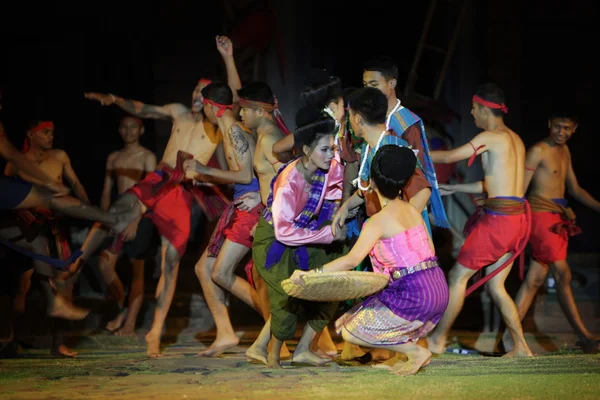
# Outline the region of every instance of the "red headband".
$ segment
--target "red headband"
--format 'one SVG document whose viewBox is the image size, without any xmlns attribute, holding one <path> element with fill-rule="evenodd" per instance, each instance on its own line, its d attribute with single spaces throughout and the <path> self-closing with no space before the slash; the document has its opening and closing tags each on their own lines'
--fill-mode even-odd
<svg viewBox="0 0 600 400">
<path fill-rule="evenodd" d="M 137 123 L 141 129 L 144 126 L 142 121 L 140 118 L 130 115 L 127 116 L 123 117 L 120 122 L 121 123 L 123 123 L 124 120 L 128 118 L 132 119 Z"/>
<path fill-rule="evenodd" d="M 54 125 L 52 121 L 42 121 L 37 125 L 30 130 L 31 132 L 35 132 L 39 131 L 43 129 L 53 129 Z M 22 149 L 22 153 L 27 153 L 30 149 L 30 139 L 26 135 Z"/>
<path fill-rule="evenodd" d="M 203 84 L 208 85 L 213 82 L 212 81 L 208 79 L 204 78 L 203 78 L 198 81 L 198 84 L 202 85 Z"/>
<path fill-rule="evenodd" d="M 239 103 L 242 108 L 263 108 L 266 112 L 271 113 L 277 108 L 278 108 L 276 104 L 275 105 L 267 103 L 256 101 L 254 101 L 240 97 L 239 99 Z"/>
<path fill-rule="evenodd" d="M 225 105 L 219 104 L 211 100 L 204 98 L 203 99 L 203 103 L 212 105 L 218 108 L 219 110 L 216 115 L 217 117 L 221 117 L 227 109 L 233 109 L 233 105 Z"/>
<path fill-rule="evenodd" d="M 509 112 L 507 107 L 504 103 L 500 104 L 495 103 L 493 102 L 487 101 L 476 95 L 474 95 L 473 98 L 473 102 L 477 103 L 489 108 L 494 109 L 500 109 L 505 113 Z"/>
</svg>

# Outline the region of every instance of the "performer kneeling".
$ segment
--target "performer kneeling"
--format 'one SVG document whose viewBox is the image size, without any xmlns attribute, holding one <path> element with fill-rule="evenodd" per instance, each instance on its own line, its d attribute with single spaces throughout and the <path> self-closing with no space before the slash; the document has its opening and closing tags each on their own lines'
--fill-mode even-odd
<svg viewBox="0 0 600 400">
<path fill-rule="evenodd" d="M 296 270 L 291 279 L 300 285 L 304 285 L 303 275 L 317 273 L 350 270 L 368 254 L 371 259 L 374 271 L 389 275 L 390 283 L 384 290 L 368 298 L 338 319 L 335 324 L 337 332 L 342 334 L 344 340 L 362 346 L 386 349 L 407 355 L 408 362 L 400 361 L 390 367 L 392 373 L 399 375 L 413 375 L 429 363 L 432 353 L 427 349 L 418 345 L 417 341 L 433 329 L 441 318 L 448 304 L 448 286 L 442 270 L 438 265 L 432 241 L 420 212 L 415 207 L 401 199 L 400 193 L 414 173 L 416 165 L 416 156 L 410 148 L 387 145 L 380 148 L 374 158 L 371 171 L 371 186 L 378 196 L 383 208 L 366 222 L 357 242 L 348 254 L 310 272 Z"/>
</svg>

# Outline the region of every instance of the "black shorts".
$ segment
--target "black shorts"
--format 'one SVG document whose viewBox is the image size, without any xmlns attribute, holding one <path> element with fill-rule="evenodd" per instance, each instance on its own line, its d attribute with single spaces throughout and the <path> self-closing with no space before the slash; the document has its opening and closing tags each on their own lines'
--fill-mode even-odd
<svg viewBox="0 0 600 400">
<path fill-rule="evenodd" d="M 152 244 L 152 240 L 154 236 L 155 228 L 150 218 L 143 217 L 139 223 L 135 238 L 131 241 L 122 241 L 119 236 L 107 238 L 104 245 L 105 250 L 117 255 L 118 255 L 123 251 L 127 257 L 135 259 L 142 259 L 148 256 L 148 251 Z"/>
<path fill-rule="evenodd" d="M 0 174 L 0 209 L 5 210 L 15 209 L 19 205 L 25 200 L 33 188 L 34 185 L 19 178 L 9 177 Z"/>
</svg>

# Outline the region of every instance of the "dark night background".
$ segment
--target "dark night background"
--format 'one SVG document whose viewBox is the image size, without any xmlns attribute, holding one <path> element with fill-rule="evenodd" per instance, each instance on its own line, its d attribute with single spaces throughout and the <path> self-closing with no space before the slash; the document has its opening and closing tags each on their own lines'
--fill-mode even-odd
<svg viewBox="0 0 600 400">
<path fill-rule="evenodd" d="M 215 34 L 231 34 L 231 29 L 251 13 L 252 5 L 240 7 L 234 19 L 226 17 L 224 1 L 178 1 L 164 2 L 79 2 L 69 6 L 66 2 L 26 3 L 4 2 L 1 9 L 0 83 L 6 128 L 14 144 L 21 146 L 27 118 L 51 118 L 56 124 L 55 147 L 65 149 L 93 202 L 99 203 L 106 156 L 122 144 L 116 126 L 123 113 L 116 107 L 105 108 L 84 99 L 84 91 L 110 92 L 149 103 L 181 102 L 188 105 L 195 83 L 199 77 L 224 78 L 224 69 L 214 44 Z M 547 118 L 552 106 L 561 103 L 575 109 L 581 118 L 580 126 L 570 143 L 575 170 L 580 182 L 593 196 L 600 198 L 595 160 L 597 153 L 594 117 L 597 107 L 595 84 L 596 65 L 592 26 L 596 19 L 595 4 L 592 0 L 560 1 L 473 1 L 451 65 L 444 94 L 450 108 L 462 114 L 461 132 L 470 132 L 456 138 L 456 145 L 466 142 L 476 131 L 465 110 L 475 85 L 491 80 L 505 89 L 509 110 L 506 123 L 520 133 L 528 147 L 547 133 Z M 285 60 L 284 83 L 277 73 L 267 73 L 267 82 L 278 82 L 274 88 L 281 104 L 296 104 L 302 80 L 311 68 L 326 68 L 341 78 L 346 86 L 360 86 L 362 81 L 361 63 L 374 54 L 384 53 L 396 59 L 400 68 L 399 89 L 403 89 L 422 29 L 428 5 L 427 1 L 399 2 L 372 0 L 352 5 L 347 1 L 283 1 L 272 1 L 283 41 Z M 595 251 L 597 242 L 594 238 L 600 216 L 577 203 L 573 204 L 584 234 L 572 239 L 572 251 Z M 167 122 L 147 121 L 143 144 L 161 156 L 170 126 Z M 426 77 L 441 62 L 428 54 L 422 61 L 423 69 L 416 90 L 424 93 L 431 92 L 432 80 Z M 442 18 L 434 21 L 430 41 L 448 40 L 453 26 Z M 455 9 L 442 0 L 440 7 L 448 7 L 442 15 L 451 16 Z M 286 121 L 293 121 L 293 110 L 284 110 Z M 452 98 L 462 98 L 461 103 L 452 104 Z"/>
</svg>

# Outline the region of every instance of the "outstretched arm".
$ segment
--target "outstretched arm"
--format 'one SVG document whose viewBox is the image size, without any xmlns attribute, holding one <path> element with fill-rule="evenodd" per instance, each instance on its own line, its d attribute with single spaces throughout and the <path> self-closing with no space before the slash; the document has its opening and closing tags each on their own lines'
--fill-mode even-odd
<svg viewBox="0 0 600 400">
<path fill-rule="evenodd" d="M 441 195 L 450 195 L 454 193 L 458 193 L 477 194 L 486 193 L 487 191 L 485 186 L 485 182 L 483 181 L 478 181 L 469 183 L 457 184 L 440 184 L 439 186 Z"/>
<path fill-rule="evenodd" d="M 127 112 L 140 118 L 163 119 L 174 119 L 184 113 L 188 112 L 187 108 L 181 104 L 174 103 L 162 106 L 148 105 L 136 100 L 125 99 L 111 94 L 105 94 L 89 92 L 84 94 L 87 99 L 99 101 L 103 106 L 108 106 L 115 104 Z"/>
<path fill-rule="evenodd" d="M 71 163 L 70 159 L 67 154 L 67 153 L 63 151 L 58 151 L 58 157 L 63 163 L 63 174 L 65 178 L 69 184 L 72 190 L 75 197 L 82 201 L 83 203 L 90 204 L 88 196 L 84 188 L 73 169 Z"/>
<path fill-rule="evenodd" d="M 488 150 L 486 143 L 490 141 L 489 133 L 486 131 L 477 135 L 469 142 L 457 148 L 449 150 L 438 150 L 430 152 L 433 163 L 450 164 L 455 163 L 459 161 L 468 159 L 475 153 L 478 155 Z"/>
<path fill-rule="evenodd" d="M 597 212 L 600 212 L 600 202 L 597 200 L 584 189 L 580 186 L 577 179 L 572 166 L 571 157 L 569 152 L 569 166 L 567 174 L 567 188 L 570 194 L 577 200 L 583 204 Z"/>
<path fill-rule="evenodd" d="M 526 193 L 536 170 L 541 162 L 542 158 L 542 150 L 540 146 L 536 145 L 529 149 L 527 153 L 525 164 L 524 185 L 524 193 Z"/>
<path fill-rule="evenodd" d="M 227 81 L 233 93 L 233 101 L 234 103 L 238 101 L 238 96 L 237 92 L 242 86 L 233 55 L 233 46 L 231 40 L 225 36 L 216 36 L 216 45 L 218 50 L 222 57 L 226 67 L 227 77 Z"/>
</svg>

